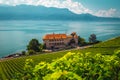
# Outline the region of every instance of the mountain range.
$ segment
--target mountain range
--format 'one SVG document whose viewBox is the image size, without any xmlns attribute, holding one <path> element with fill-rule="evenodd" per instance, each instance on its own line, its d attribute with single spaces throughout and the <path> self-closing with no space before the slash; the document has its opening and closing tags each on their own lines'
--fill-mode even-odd
<svg viewBox="0 0 120 80">
<path fill-rule="evenodd" d="M 25 5 L 9 6 L 5 5 L 1 5 L 0 8 L 0 20 L 73 20 L 88 21 L 120 21 L 120 18 L 108 17 L 100 17 L 89 14 L 76 14 L 72 12 L 67 9 L 63 8 L 59 8 L 49 7 L 39 6 Z"/>
</svg>

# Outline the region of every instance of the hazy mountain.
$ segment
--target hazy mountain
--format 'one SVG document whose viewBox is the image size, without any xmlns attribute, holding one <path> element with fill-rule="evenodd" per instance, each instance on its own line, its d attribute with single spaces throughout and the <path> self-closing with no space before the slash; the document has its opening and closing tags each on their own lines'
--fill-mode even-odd
<svg viewBox="0 0 120 80">
<path fill-rule="evenodd" d="M 94 16 L 90 14 L 77 14 L 73 13 L 67 9 L 63 9 L 50 7 L 51 8 L 40 6 L 36 6 L 26 5 L 10 6 L 4 6 L 6 5 L 2 6 L 4 5 L 0 6 L 0 20 L 78 20 L 93 21 L 120 21 L 120 18 L 112 18 L 100 17 Z"/>
</svg>

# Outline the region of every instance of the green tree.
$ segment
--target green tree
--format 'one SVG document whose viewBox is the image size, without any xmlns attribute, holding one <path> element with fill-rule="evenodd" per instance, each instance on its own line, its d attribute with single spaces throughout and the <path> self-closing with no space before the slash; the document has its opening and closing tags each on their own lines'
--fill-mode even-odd
<svg viewBox="0 0 120 80">
<path fill-rule="evenodd" d="M 40 44 L 38 40 L 36 39 L 32 39 L 29 43 L 27 47 L 27 50 L 34 50 L 35 52 L 39 52 L 40 50 L 39 45 L 40 47 Z"/>
<path fill-rule="evenodd" d="M 40 51 L 38 52 L 42 52 L 43 48 L 44 48 L 44 44 L 39 43 L 41 44 L 39 44 L 39 49 Z"/>
<path fill-rule="evenodd" d="M 43 49 L 46 49 L 46 44 L 44 42 L 43 47 Z"/>
<path fill-rule="evenodd" d="M 89 38 L 89 42 L 92 43 L 93 43 L 97 42 L 97 38 L 95 34 L 91 34 Z"/>
<path fill-rule="evenodd" d="M 86 44 L 86 43 L 85 39 L 79 36 L 78 37 L 78 45 L 80 45 L 81 46 Z"/>
</svg>

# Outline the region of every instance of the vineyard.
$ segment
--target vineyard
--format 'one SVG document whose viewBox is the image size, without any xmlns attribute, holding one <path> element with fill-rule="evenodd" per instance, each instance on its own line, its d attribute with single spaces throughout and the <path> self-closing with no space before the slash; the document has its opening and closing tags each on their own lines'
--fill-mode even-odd
<svg viewBox="0 0 120 80">
<path fill-rule="evenodd" d="M 53 60 L 59 58 L 63 56 L 67 53 L 69 52 L 74 53 L 78 53 L 78 52 L 80 53 L 81 51 L 81 55 L 83 52 L 83 54 L 87 52 L 91 52 L 93 54 L 89 54 L 92 56 L 97 54 L 95 53 L 109 54 L 111 55 L 115 52 L 120 49 L 120 37 L 119 37 L 112 39 L 108 41 L 103 42 L 96 45 L 93 45 L 93 47 L 88 48 L 80 50 L 75 50 L 77 49 L 72 50 L 68 50 L 56 52 L 45 54 L 41 54 L 30 56 L 26 56 L 17 58 L 9 59 L 1 60 L 0 63 L 0 80 L 4 80 L 8 79 L 8 80 L 14 77 L 15 77 L 14 74 L 19 73 L 24 73 L 24 69 L 23 69 L 25 65 L 25 60 L 28 59 L 32 59 L 34 62 L 34 64 L 38 64 L 39 62 L 44 61 L 48 63 L 51 63 L 52 61 Z M 61 72 L 60 72 L 61 74 L 63 73 Z"/>
<path fill-rule="evenodd" d="M 62 57 L 53 61 L 50 63 L 45 62 L 41 62 L 36 65 L 34 65 L 34 61 L 31 59 L 27 59 L 24 67 L 25 73 L 19 74 L 20 75 L 15 75 L 15 78 L 13 79 L 24 80 L 120 80 L 120 50 L 119 50 L 114 53 L 115 54 L 109 55 L 103 55 L 98 53 L 93 56 L 90 54 L 93 54 L 89 52 L 85 53 L 72 53 L 70 52 L 66 54 Z"/>
</svg>

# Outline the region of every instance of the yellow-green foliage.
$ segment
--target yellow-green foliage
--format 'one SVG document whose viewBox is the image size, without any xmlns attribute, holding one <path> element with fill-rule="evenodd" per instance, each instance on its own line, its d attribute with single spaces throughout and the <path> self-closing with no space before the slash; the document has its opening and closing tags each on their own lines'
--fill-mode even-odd
<svg viewBox="0 0 120 80">
<path fill-rule="evenodd" d="M 25 71 L 26 73 L 21 76 L 20 76 L 15 79 L 32 80 L 119 80 L 120 78 L 120 58 L 115 54 L 117 53 L 118 55 L 118 51 L 112 55 L 103 55 L 99 54 L 99 53 L 93 56 L 91 54 L 93 53 L 88 52 L 84 54 L 82 53 L 72 53 L 70 52 L 65 55 L 61 58 L 55 60 L 50 63 L 45 62 L 41 62 L 33 67 L 32 61 L 31 59 L 27 59 L 25 63 Z"/>
</svg>

